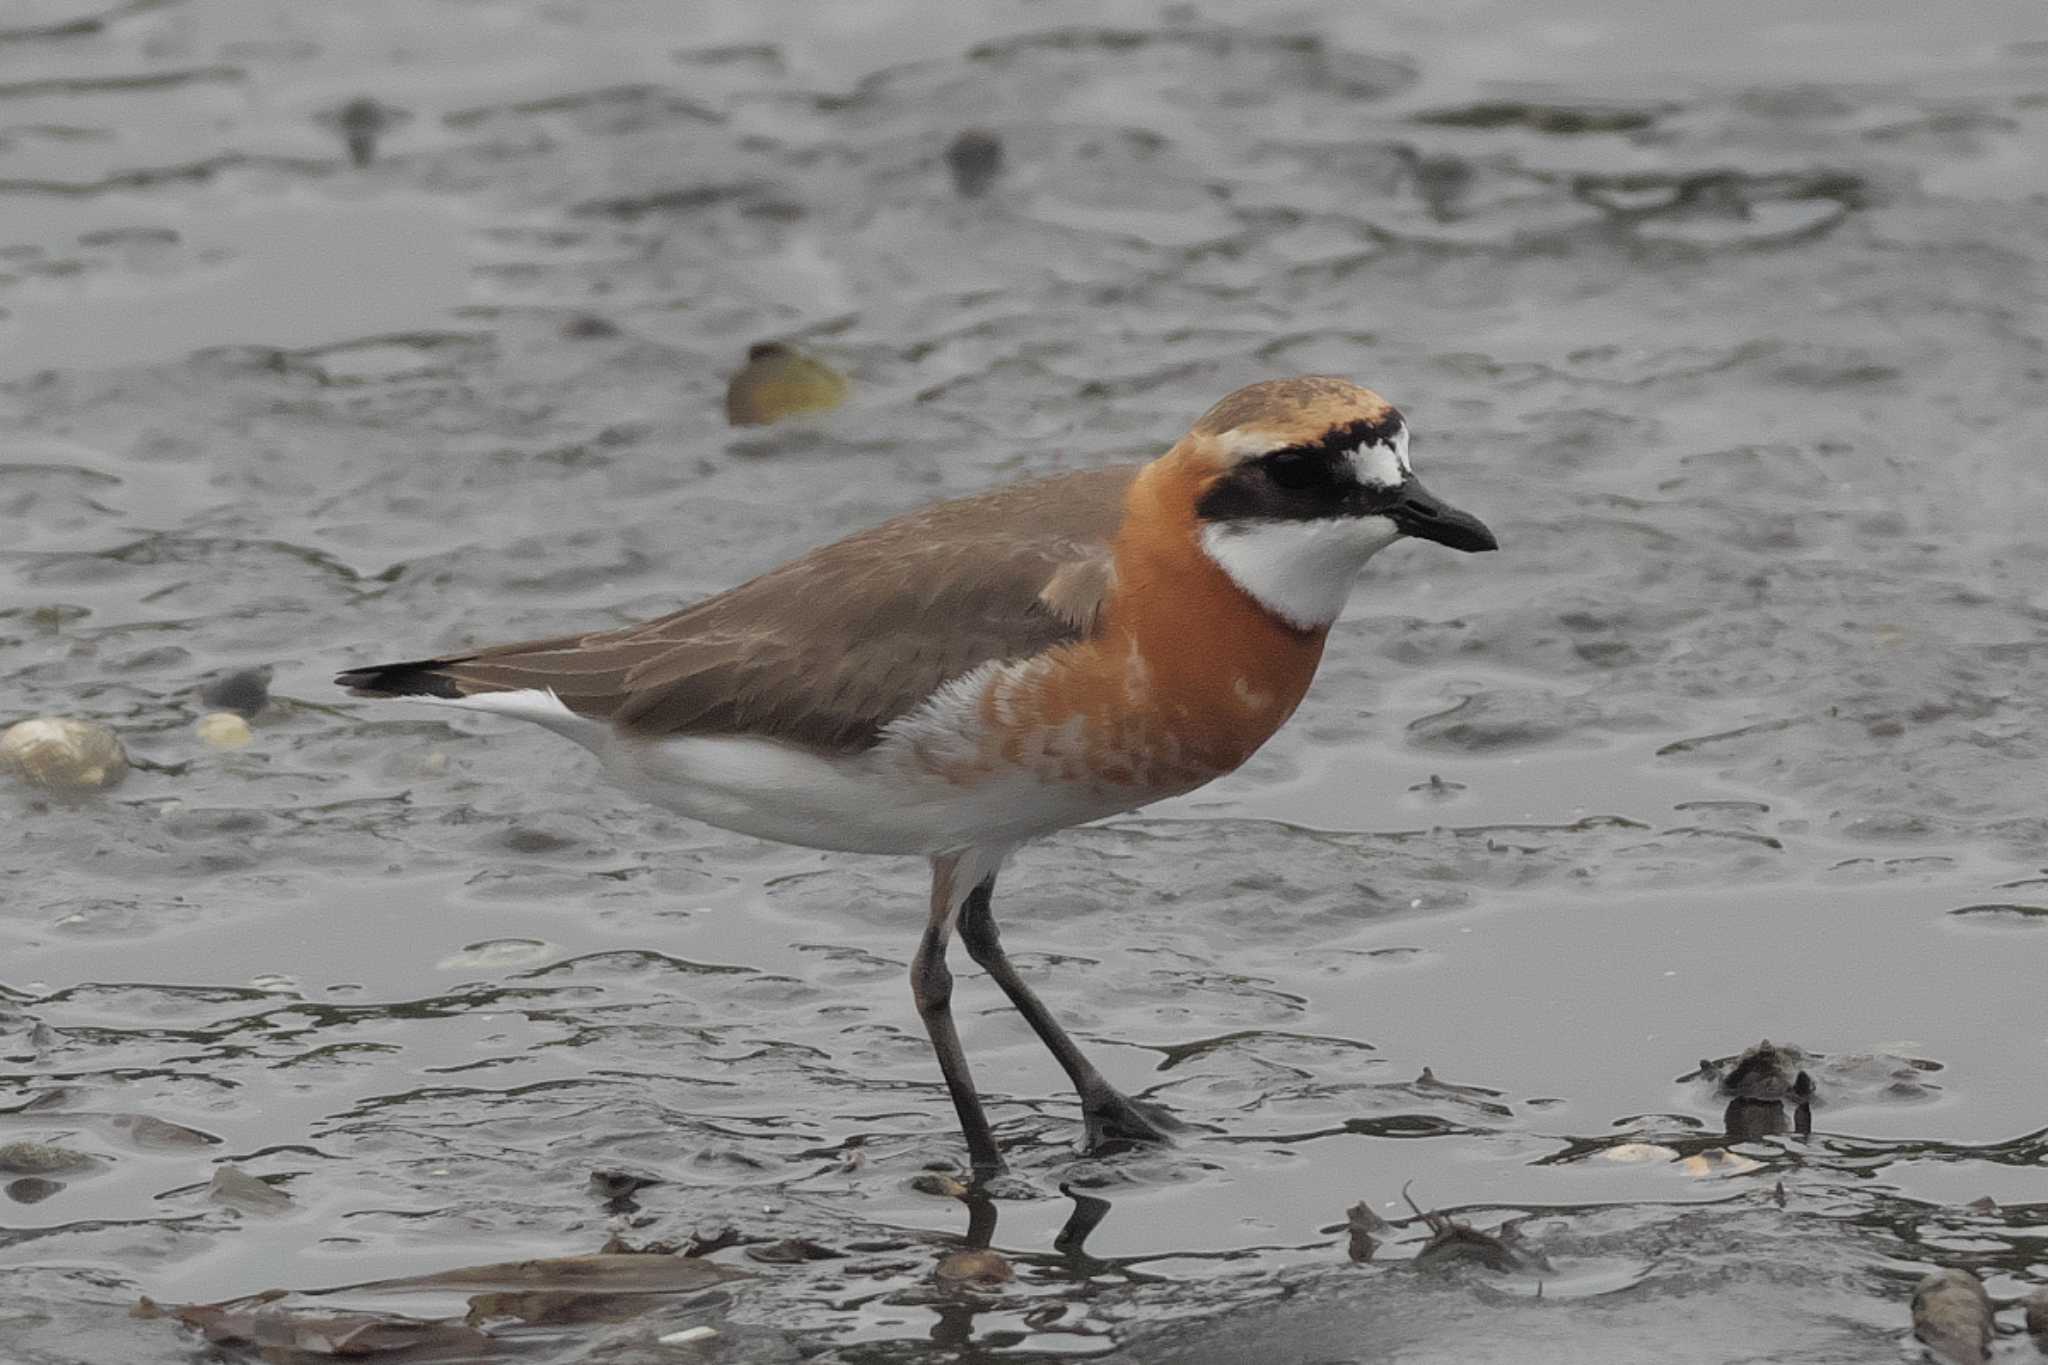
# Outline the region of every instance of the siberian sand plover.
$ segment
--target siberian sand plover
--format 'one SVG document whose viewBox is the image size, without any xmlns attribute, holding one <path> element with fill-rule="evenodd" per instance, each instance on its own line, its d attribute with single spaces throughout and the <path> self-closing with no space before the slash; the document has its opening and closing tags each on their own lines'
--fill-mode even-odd
<svg viewBox="0 0 2048 1365">
<path fill-rule="evenodd" d="M 646 800 L 730 831 L 822 849 L 928 857 L 933 872 L 929 915 L 911 968 L 912 993 L 944 1074 L 978 1179 L 1004 1170 L 951 1016 L 947 948 L 954 929 L 1061 1064 L 1081 1098 L 1088 1148 L 1164 1138 L 1170 1118 L 1116 1091 L 1074 1044 L 1005 956 L 990 906 L 997 870 L 1025 840 L 1187 792 L 1237 768 L 1288 719 L 1304 696 L 1361 565 L 1398 539 L 1415 536 L 1467 552 L 1497 548 L 1485 524 L 1430 495 L 1411 473 L 1405 419 L 1380 396 L 1339 378 L 1307 377 L 1257 383 L 1226 396 L 1150 464 L 1056 475 L 926 507 L 824 547 L 730 590 L 645 624 L 344 671 L 337 680 L 357 695 L 413 699 L 534 721 L 590 749 L 614 780 Z"/>
</svg>

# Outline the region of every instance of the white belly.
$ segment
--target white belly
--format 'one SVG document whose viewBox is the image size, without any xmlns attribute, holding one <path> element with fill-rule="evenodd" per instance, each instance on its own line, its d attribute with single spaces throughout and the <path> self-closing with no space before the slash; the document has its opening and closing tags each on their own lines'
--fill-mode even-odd
<svg viewBox="0 0 2048 1365">
<path fill-rule="evenodd" d="M 876 747 L 857 754 L 822 754 L 783 742 L 748 736 L 635 737 L 569 711 L 551 692 L 533 691 L 490 693 L 457 699 L 413 698 L 427 703 L 511 716 L 543 725 L 593 751 L 613 781 L 646 801 L 721 828 L 786 843 L 851 852 L 930 855 L 977 847 L 1011 846 L 1062 828 L 1134 809 L 1184 789 L 1165 790 L 1053 775 L 1075 772 L 1074 764 L 1014 763 L 992 758 L 983 736 L 977 698 L 990 681 L 1016 665 L 988 666 L 943 689 L 927 706 L 892 725 Z"/>
</svg>

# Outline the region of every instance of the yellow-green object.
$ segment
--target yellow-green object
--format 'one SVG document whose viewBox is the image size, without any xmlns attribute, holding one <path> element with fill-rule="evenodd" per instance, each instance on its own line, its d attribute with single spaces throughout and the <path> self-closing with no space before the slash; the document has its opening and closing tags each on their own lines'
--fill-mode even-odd
<svg viewBox="0 0 2048 1365">
<path fill-rule="evenodd" d="M 843 403 L 850 388 L 847 379 L 828 366 L 780 342 L 762 342 L 750 347 L 746 366 L 732 377 L 727 390 L 726 413 L 733 426 L 762 425 L 800 414 L 827 411 Z"/>
<path fill-rule="evenodd" d="M 941 1286 L 956 1289 L 989 1290 L 1013 1280 L 1015 1276 L 1014 1268 L 1000 1253 L 986 1249 L 962 1249 L 949 1253 L 938 1262 L 933 1273 L 934 1278 Z"/>
<path fill-rule="evenodd" d="M 48 790 L 84 791 L 112 787 L 126 775 L 130 764 L 121 742 L 111 729 L 93 722 L 60 717 L 39 717 L 19 722 L 0 735 L 0 772 Z"/>
<path fill-rule="evenodd" d="M 241 749 L 253 741 L 253 733 L 246 719 L 235 712 L 223 711 L 208 714 L 199 718 L 195 728 L 200 739 L 210 746 L 219 749 Z"/>
</svg>

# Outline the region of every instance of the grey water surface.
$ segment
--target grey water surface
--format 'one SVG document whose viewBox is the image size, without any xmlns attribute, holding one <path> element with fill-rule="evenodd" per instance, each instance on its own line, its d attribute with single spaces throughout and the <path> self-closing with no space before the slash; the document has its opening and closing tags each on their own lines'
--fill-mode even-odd
<svg viewBox="0 0 2048 1365">
<path fill-rule="evenodd" d="M 22 0 L 0 16 L 0 721 L 65 713 L 111 724 L 140 766 L 119 788 L 75 801 L 0 793 L 0 1154 L 73 1153 L 65 1170 L 0 1172 L 0 1361 L 36 1365 L 207 1359 L 197 1334 L 132 1307 L 217 1301 L 691 1238 L 745 1278 L 622 1320 L 504 1335 L 519 1360 L 1808 1361 L 1899 1359 L 1912 1284 L 1933 1267 L 1975 1268 L 2001 1304 L 2048 1281 L 2048 11 L 2028 4 L 1510 3 L 587 3 L 580 0 Z M 971 1211 L 920 1174 L 961 1156 L 950 1108 L 907 995 L 923 867 L 764 845 L 631 804 L 560 739 L 516 723 L 338 696 L 337 667 L 653 615 L 921 500 L 1158 451 L 1215 397 L 1250 379 L 1319 370 L 1357 377 L 1404 407 L 1425 478 L 1499 531 L 1497 556 L 1400 545 L 1369 566 L 1303 712 L 1246 770 L 1190 797 L 1026 849 L 996 902 L 1024 970 L 1119 1084 L 1168 1105 L 1191 1129 L 1174 1149 L 1084 1160 L 1059 1072 L 987 981 L 962 969 L 962 1028 L 1020 1183 L 972 1218 L 1018 1273 L 980 1293 L 933 1281 Z M 1768 1038 L 1824 1055 L 1810 1133 L 1733 1139 L 1699 1065 Z M 851 401 L 821 418 L 735 432 L 721 398 L 752 340 L 790 339 L 851 377 Z M 1515 1218 L 1537 1256 L 1514 1269 L 1442 1264 L 1401 1191 L 1483 1230 Z M 248 748 L 214 749 L 194 731 L 207 679 L 256 664 L 277 670 Z M 956 195 L 943 152 L 968 127 L 1000 137 L 1003 168 L 981 196 Z M 1368 1262 L 1347 1258 L 1347 1207 L 1392 1219 Z M 289 1203 L 220 1192 L 232 1165 Z M 461 1317 L 366 1291 L 347 1306 Z M 2032 1355 L 2009 1310 L 1998 1355 Z"/>
</svg>

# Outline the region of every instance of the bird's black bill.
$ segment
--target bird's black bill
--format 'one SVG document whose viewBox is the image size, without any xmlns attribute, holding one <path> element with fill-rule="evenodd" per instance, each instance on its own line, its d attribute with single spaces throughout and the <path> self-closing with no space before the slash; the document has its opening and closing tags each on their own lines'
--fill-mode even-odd
<svg viewBox="0 0 2048 1365">
<path fill-rule="evenodd" d="M 1492 551 L 1498 548 L 1498 541 L 1487 526 L 1477 518 L 1438 499 L 1411 477 L 1403 487 L 1396 502 L 1384 512 L 1404 535 L 1433 541 L 1464 552 Z"/>
</svg>

